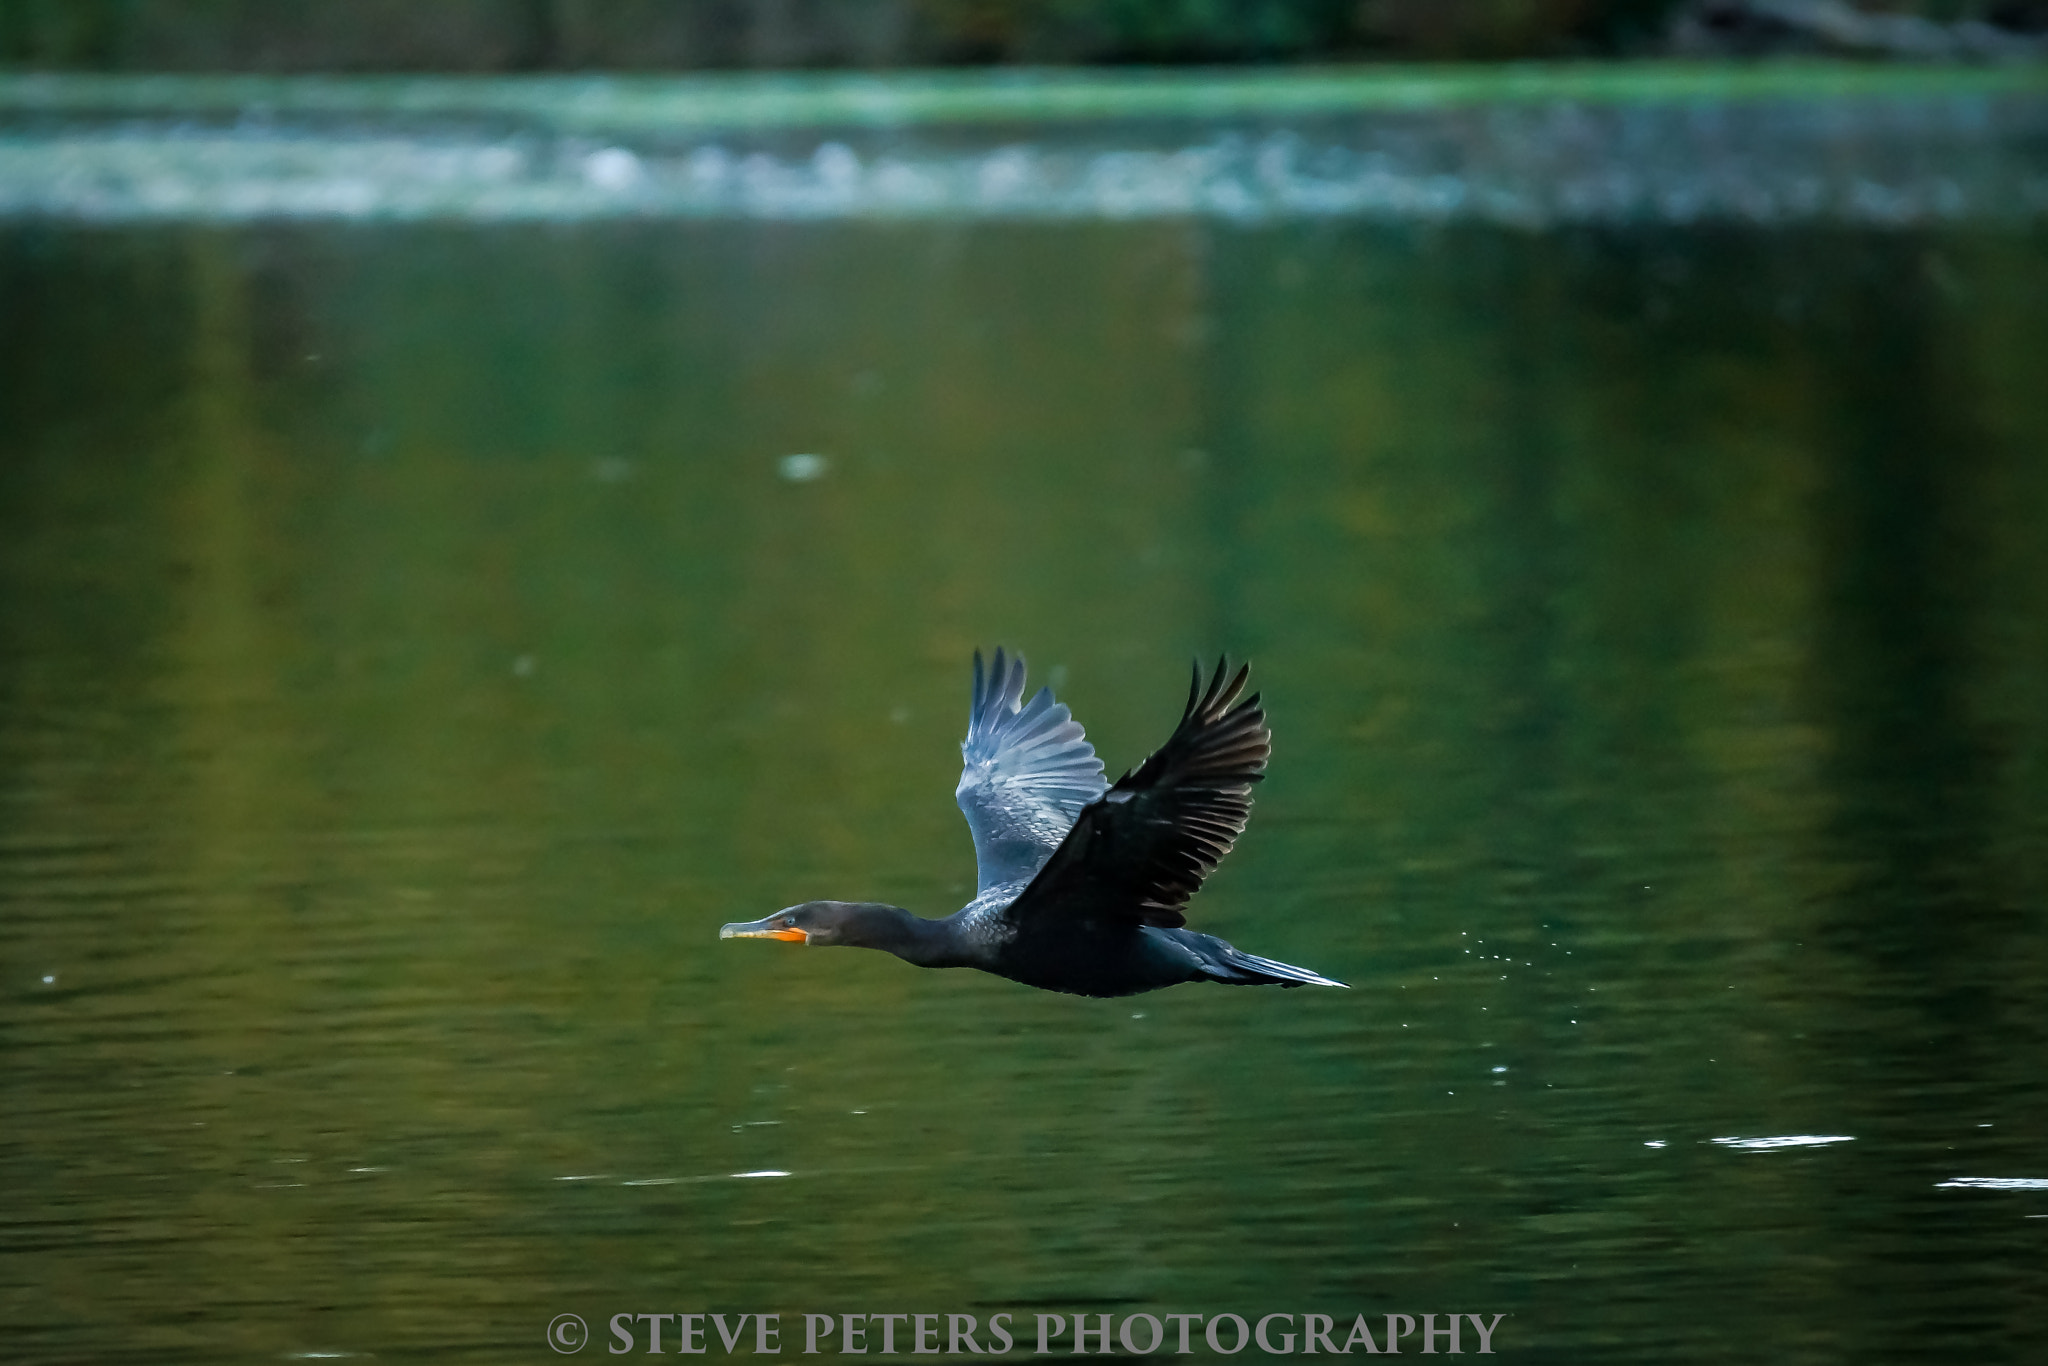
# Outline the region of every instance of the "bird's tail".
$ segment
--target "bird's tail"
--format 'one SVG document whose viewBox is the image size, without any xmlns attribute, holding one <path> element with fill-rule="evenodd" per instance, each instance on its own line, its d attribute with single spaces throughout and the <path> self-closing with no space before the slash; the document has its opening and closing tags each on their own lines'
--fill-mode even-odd
<svg viewBox="0 0 2048 1366">
<path fill-rule="evenodd" d="M 1246 953 L 1226 945 L 1222 953 L 1207 957 L 1203 966 L 1211 979 L 1226 985 L 1276 985 L 1287 988 L 1309 985 L 1348 987 L 1345 983 L 1321 975 L 1309 969 Z"/>
</svg>

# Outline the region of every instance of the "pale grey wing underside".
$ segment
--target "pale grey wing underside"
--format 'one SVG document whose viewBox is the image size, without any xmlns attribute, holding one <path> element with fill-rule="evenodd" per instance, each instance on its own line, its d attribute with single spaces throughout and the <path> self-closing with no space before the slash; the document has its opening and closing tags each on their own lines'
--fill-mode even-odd
<svg viewBox="0 0 2048 1366">
<path fill-rule="evenodd" d="M 1049 688 L 1042 688 L 1027 704 L 1022 700 L 1027 668 L 1023 657 L 1008 658 L 1000 647 L 986 673 L 979 650 L 974 656 L 974 685 L 968 732 L 962 744 L 963 770 L 955 796 L 972 832 L 977 857 L 979 889 L 1031 878 L 1054 852 L 1084 807 L 1107 791 L 1103 765 L 1065 705 L 1056 702 Z"/>
</svg>

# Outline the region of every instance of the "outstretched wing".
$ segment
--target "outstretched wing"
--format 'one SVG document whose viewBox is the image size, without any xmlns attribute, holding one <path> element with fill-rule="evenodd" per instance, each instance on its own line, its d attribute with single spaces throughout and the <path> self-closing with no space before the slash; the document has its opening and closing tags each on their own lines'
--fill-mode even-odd
<svg viewBox="0 0 2048 1366">
<path fill-rule="evenodd" d="M 1184 925 L 1183 908 L 1245 828 L 1252 802 L 1251 785 L 1261 779 L 1271 751 L 1271 737 L 1257 693 L 1239 701 L 1248 677 L 1248 665 L 1230 677 L 1226 660 L 1220 660 L 1205 690 L 1198 662 L 1184 716 L 1166 744 L 1082 811 L 1057 851 L 1006 914 L 1019 925 L 1046 917 L 1093 916 L 1167 928 Z"/>
<path fill-rule="evenodd" d="M 1104 767 L 1066 706 L 1056 702 L 1049 688 L 1043 688 L 1026 704 L 1022 701 L 1027 667 L 1022 655 L 1010 660 L 999 647 L 986 674 L 979 650 L 974 655 L 974 684 L 968 731 L 962 744 L 963 770 L 955 797 L 972 831 L 977 857 L 979 890 L 1032 877 L 1053 854 L 1083 808 L 1105 791 Z"/>
</svg>

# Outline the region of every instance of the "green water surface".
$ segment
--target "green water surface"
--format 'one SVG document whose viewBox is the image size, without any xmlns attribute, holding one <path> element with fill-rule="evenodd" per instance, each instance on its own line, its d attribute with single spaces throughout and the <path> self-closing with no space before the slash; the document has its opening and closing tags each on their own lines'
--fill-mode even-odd
<svg viewBox="0 0 2048 1366">
<path fill-rule="evenodd" d="M 76 228 L 15 223 L 0 237 L 0 1351 L 11 1362 L 550 1361 L 549 1320 L 576 1312 L 607 1360 L 615 1313 L 781 1313 L 780 1357 L 801 1356 L 801 1313 L 1009 1313 L 1025 1360 L 1035 1313 L 1367 1316 L 1498 1313 L 1497 1355 L 1540 1362 L 2034 1362 L 2047 1344 L 2048 1190 L 1952 1187 L 1957 1178 L 2047 1181 L 2048 927 L 2048 253 L 2039 230 L 1230 226 L 1197 222 Z M 1350 992 L 1197 988 L 1100 1003 L 864 953 L 716 940 L 717 925 L 815 896 L 881 899 L 944 914 L 970 895 L 971 845 L 951 799 L 974 647 L 1023 649 L 1119 772 L 1166 736 L 1194 654 L 1250 657 L 1277 747 L 1248 835 L 1191 909 L 1196 926 L 1353 983 Z"/>
</svg>

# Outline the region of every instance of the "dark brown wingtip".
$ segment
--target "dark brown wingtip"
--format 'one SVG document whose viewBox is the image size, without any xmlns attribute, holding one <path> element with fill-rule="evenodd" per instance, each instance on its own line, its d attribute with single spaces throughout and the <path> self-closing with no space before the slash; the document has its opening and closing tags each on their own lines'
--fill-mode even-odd
<svg viewBox="0 0 2048 1366">
<path fill-rule="evenodd" d="M 1206 672 L 1201 660 L 1198 655 L 1193 662 L 1192 679 L 1188 701 L 1183 713 L 1182 723 L 1208 716 L 1214 692 L 1214 677 Z"/>
<path fill-rule="evenodd" d="M 1238 701 L 1248 681 L 1249 675 L 1249 662 L 1240 666 L 1220 695 L 1220 705 L 1222 709 L 1241 708 L 1245 705 Z M 1257 697 L 1255 693 L 1250 703 L 1256 704 Z M 1227 661 L 1224 661 L 1222 667 L 1227 667 Z"/>
<path fill-rule="evenodd" d="M 1187 715 L 1195 716 L 1207 723 L 1211 723 L 1234 710 L 1257 705 L 1257 693 L 1247 702 L 1238 701 L 1249 678 L 1249 663 L 1241 664 L 1234 675 L 1230 672 L 1228 656 L 1219 656 L 1215 669 L 1197 702 L 1192 696 Z"/>
<path fill-rule="evenodd" d="M 1213 715 L 1217 708 L 1217 703 L 1222 694 L 1228 668 L 1228 654 L 1219 654 L 1204 701 L 1203 708 L 1205 715 Z"/>
</svg>

